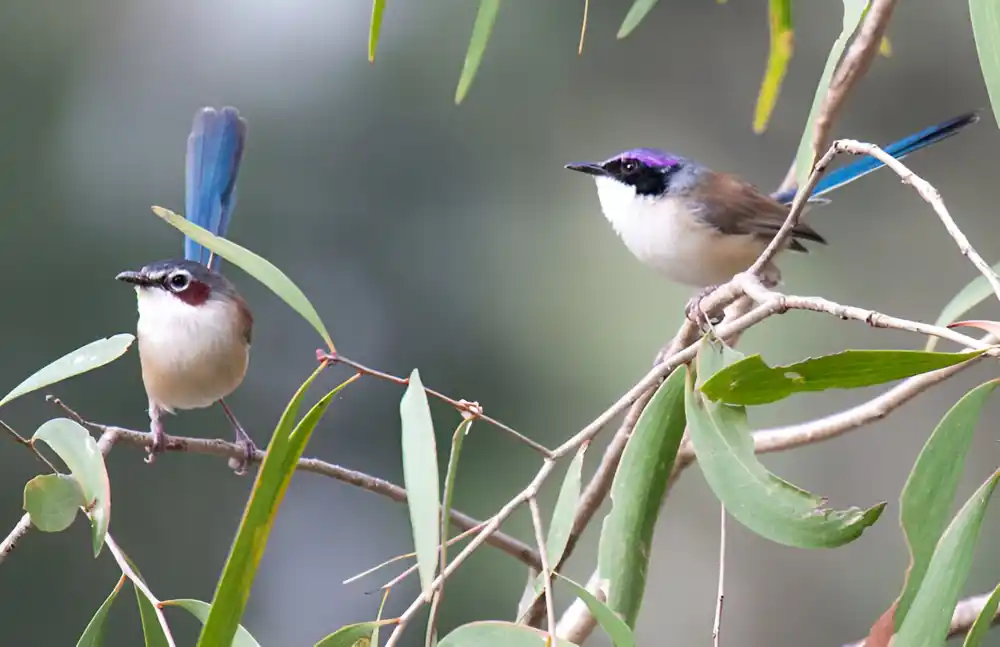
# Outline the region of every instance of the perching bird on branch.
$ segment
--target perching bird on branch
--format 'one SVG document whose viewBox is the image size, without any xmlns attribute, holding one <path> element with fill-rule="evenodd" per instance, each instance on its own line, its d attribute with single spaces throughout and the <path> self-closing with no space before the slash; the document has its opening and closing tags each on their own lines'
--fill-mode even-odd
<svg viewBox="0 0 1000 647">
<path fill-rule="evenodd" d="M 143 381 L 148 398 L 152 437 L 147 463 L 164 448 L 163 414 L 186 409 L 205 408 L 218 401 L 235 429 L 237 443 L 244 447 L 244 458 L 235 468 L 241 474 L 257 448 L 224 401 L 243 381 L 248 365 L 253 323 L 251 311 L 232 283 L 218 271 L 219 259 L 197 242 L 185 237 L 183 259 L 154 262 L 136 271 L 121 272 L 116 279 L 135 285 L 139 315 L 137 333 Z M 216 235 L 225 237 L 236 200 L 236 183 L 245 143 L 247 124 L 234 107 L 221 109 L 203 108 L 196 113 L 187 144 L 186 171 L 186 218 Z"/>
</svg>

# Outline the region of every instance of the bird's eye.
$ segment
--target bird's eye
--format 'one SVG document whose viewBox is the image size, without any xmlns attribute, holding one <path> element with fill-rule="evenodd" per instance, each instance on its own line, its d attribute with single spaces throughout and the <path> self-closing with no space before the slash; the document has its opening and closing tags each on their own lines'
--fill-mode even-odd
<svg viewBox="0 0 1000 647">
<path fill-rule="evenodd" d="M 638 161 L 631 159 L 627 159 L 622 161 L 621 168 L 624 173 L 632 173 L 638 169 Z"/>
<path fill-rule="evenodd" d="M 190 280 L 189 276 L 185 273 L 177 273 L 168 278 L 168 283 L 171 289 L 175 291 L 181 291 L 188 287 Z"/>
</svg>

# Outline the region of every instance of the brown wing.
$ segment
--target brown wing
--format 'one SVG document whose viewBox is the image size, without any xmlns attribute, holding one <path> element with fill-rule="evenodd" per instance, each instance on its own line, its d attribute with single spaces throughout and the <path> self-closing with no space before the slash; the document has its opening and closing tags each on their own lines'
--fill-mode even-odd
<svg viewBox="0 0 1000 647">
<path fill-rule="evenodd" d="M 712 225 L 724 233 L 740 235 L 751 234 L 769 240 L 778 232 L 788 215 L 788 207 L 763 194 L 758 188 L 732 175 L 709 172 L 699 184 L 692 196 L 697 202 L 704 205 L 701 216 Z M 796 238 L 826 244 L 826 240 L 807 224 L 800 222 L 792 231 L 792 238 L 788 248 L 800 252 L 808 251 Z"/>
</svg>

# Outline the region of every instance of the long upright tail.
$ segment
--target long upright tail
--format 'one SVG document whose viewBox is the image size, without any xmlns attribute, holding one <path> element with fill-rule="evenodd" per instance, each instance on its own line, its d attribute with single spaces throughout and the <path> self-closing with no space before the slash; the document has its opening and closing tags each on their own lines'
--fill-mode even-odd
<svg viewBox="0 0 1000 647">
<path fill-rule="evenodd" d="M 243 153 L 248 125 L 235 108 L 225 107 L 221 111 L 207 106 L 196 113 L 187 145 L 186 166 L 186 219 L 219 236 L 225 236 L 236 200 L 236 182 Z M 212 257 L 210 251 L 190 238 L 185 238 L 184 257 L 188 260 L 193 260 L 208 265 Z M 220 259 L 215 259 L 213 263 L 217 268 Z"/>
<path fill-rule="evenodd" d="M 899 160 L 909 154 L 953 136 L 963 129 L 979 120 L 978 112 L 968 112 L 936 125 L 931 126 L 883 148 L 888 153 Z M 865 157 L 857 161 L 825 175 L 813 190 L 810 199 L 814 199 L 852 182 L 884 166 L 882 162 L 870 157 Z M 797 186 L 773 195 L 776 200 L 786 204 L 793 201 Z"/>
</svg>

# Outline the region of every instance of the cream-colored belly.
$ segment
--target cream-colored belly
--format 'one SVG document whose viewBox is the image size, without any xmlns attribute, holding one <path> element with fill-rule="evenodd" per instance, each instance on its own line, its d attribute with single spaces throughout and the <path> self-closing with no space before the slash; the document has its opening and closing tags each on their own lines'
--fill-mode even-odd
<svg viewBox="0 0 1000 647">
<path fill-rule="evenodd" d="M 657 270 L 673 281 L 701 287 L 725 282 L 734 275 L 747 269 L 764 249 L 767 242 L 749 235 L 726 235 L 703 223 L 687 210 L 682 199 L 671 197 L 656 199 L 636 195 L 632 188 L 607 178 L 597 178 L 598 191 L 604 215 L 630 251 L 643 263 Z"/>
<path fill-rule="evenodd" d="M 213 302 L 194 308 L 165 293 L 139 294 L 138 344 L 144 385 L 150 401 L 168 411 L 207 407 L 232 393 L 243 381 L 249 362 L 249 347 L 234 324 L 236 320 L 226 303 Z"/>
</svg>

